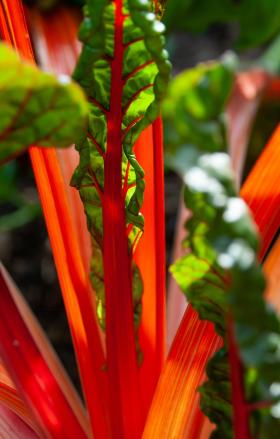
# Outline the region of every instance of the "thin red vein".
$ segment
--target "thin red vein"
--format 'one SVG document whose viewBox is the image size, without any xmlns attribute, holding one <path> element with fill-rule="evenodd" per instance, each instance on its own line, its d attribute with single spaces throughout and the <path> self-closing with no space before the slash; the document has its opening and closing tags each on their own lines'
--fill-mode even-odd
<svg viewBox="0 0 280 439">
<path fill-rule="evenodd" d="M 139 230 L 136 235 L 133 241 L 132 246 L 132 251 L 131 249 L 132 254 L 134 253 L 135 249 L 141 235 L 142 235 L 142 231 L 140 230 Z"/>
<path fill-rule="evenodd" d="M 153 85 L 152 83 L 144 86 L 135 92 L 130 98 L 128 102 L 124 108 L 123 111 L 123 115 L 125 115 L 127 111 L 130 106 L 139 95 L 144 91 L 154 86 Z"/>
<path fill-rule="evenodd" d="M 134 40 L 129 41 L 128 43 L 124 44 L 124 49 L 125 49 L 135 43 L 142 41 L 144 41 L 144 38 L 142 37 L 138 37 L 140 38 L 137 38 Z"/>
<path fill-rule="evenodd" d="M 130 164 L 129 160 L 127 163 L 125 175 L 124 179 L 123 188 L 123 197 L 125 198 L 128 188 L 128 181 L 130 165 Z"/>
<path fill-rule="evenodd" d="M 96 148 L 101 156 L 104 158 L 105 156 L 105 154 L 101 147 L 101 146 L 96 140 L 92 134 L 88 131 L 87 134 L 88 137 L 96 147 Z"/>
<path fill-rule="evenodd" d="M 199 259 L 207 264 L 211 273 L 215 275 L 215 276 L 219 278 L 219 279 L 224 285 L 229 286 L 230 284 L 230 280 L 228 277 L 224 276 L 212 265 L 210 263 L 207 259 L 200 257 Z"/>
<path fill-rule="evenodd" d="M 133 126 L 145 116 L 141 115 L 140 115 L 131 122 L 129 124 L 125 129 L 126 130 L 123 130 L 122 140 L 124 139 L 126 135 Z"/>
<path fill-rule="evenodd" d="M 154 61 L 152 60 L 150 60 L 137 67 L 132 71 L 122 78 L 123 84 L 125 84 L 129 78 L 130 78 L 134 75 L 139 71 L 150 65 L 154 63 Z"/>
<path fill-rule="evenodd" d="M 90 175 L 93 181 L 95 187 L 102 202 L 103 202 L 103 197 L 104 193 L 97 179 L 95 174 L 92 169 L 88 168 L 88 172 Z"/>
<path fill-rule="evenodd" d="M 271 407 L 273 405 L 273 401 L 269 401 L 263 400 L 265 401 L 260 401 L 251 403 L 247 403 L 246 408 L 247 411 L 251 412 L 257 410 Z"/>
<path fill-rule="evenodd" d="M 107 117 L 109 112 L 99 101 L 98 101 L 94 98 L 92 97 L 88 97 L 89 102 L 90 102 L 94 105 L 98 107 Z"/>
<path fill-rule="evenodd" d="M 102 57 L 102 59 L 106 61 L 110 64 L 112 63 L 113 58 L 106 54 L 105 53 Z"/>
<path fill-rule="evenodd" d="M 133 224 L 129 223 L 126 228 L 126 232 L 127 236 L 128 236 L 132 229 L 133 228 Z"/>
<path fill-rule="evenodd" d="M 22 113 L 23 112 L 31 97 L 33 92 L 32 88 L 28 90 L 27 90 L 26 94 L 24 98 L 20 104 L 15 115 L 12 119 L 10 123 L 3 131 L 0 135 L 0 140 L 3 140 L 12 132 L 10 131 L 14 129 L 14 126 Z M 18 73 L 20 74 L 20 70 Z"/>
<path fill-rule="evenodd" d="M 124 198 L 126 195 L 128 190 L 134 187 L 136 187 L 136 182 L 134 183 L 132 183 L 128 185 L 127 184 L 126 191 L 124 191 Z"/>
</svg>

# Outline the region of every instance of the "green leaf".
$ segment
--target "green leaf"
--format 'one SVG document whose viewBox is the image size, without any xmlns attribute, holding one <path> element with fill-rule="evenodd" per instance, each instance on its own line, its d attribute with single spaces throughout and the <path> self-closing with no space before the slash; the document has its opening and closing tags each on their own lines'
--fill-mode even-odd
<svg viewBox="0 0 280 439">
<path fill-rule="evenodd" d="M 210 62 L 206 64 L 200 64 L 194 69 L 187 70 L 178 75 L 170 84 L 167 97 L 164 102 L 162 111 L 165 121 L 164 125 L 165 129 L 166 158 L 166 162 L 183 176 L 186 170 L 186 163 L 192 165 L 196 162 L 201 151 L 210 149 L 214 151 L 218 149 L 225 150 L 226 144 L 225 125 L 224 121 L 225 117 L 223 110 L 230 93 L 232 85 L 233 72 L 236 62 L 234 55 L 228 55 L 222 59 L 220 63 L 216 62 Z"/>
<path fill-rule="evenodd" d="M 224 349 L 220 349 L 209 362 L 207 366 L 207 373 L 210 379 L 210 380 L 203 385 L 200 389 L 201 397 L 201 405 L 202 409 L 212 422 L 219 425 L 219 429 L 214 432 L 213 438 L 221 438 L 233 437 L 229 427 L 232 420 L 231 397 L 231 391 L 230 384 L 228 380 L 228 376 L 229 372 L 228 367 L 228 359 Z"/>
<path fill-rule="evenodd" d="M 255 226 L 245 203 L 237 194 L 229 158 L 226 152 L 226 130 L 224 114 L 225 104 L 233 83 L 233 73 L 226 63 L 200 66 L 182 74 L 172 81 L 164 107 L 163 115 L 170 127 L 169 142 L 174 142 L 173 148 L 183 157 L 182 151 L 191 151 L 184 156 L 192 160 L 185 163 L 185 172 L 182 162 L 179 168 L 185 184 L 184 195 L 186 207 L 192 211 L 192 217 L 186 221 L 187 237 L 183 245 L 189 252 L 171 267 L 171 271 L 179 285 L 202 319 L 206 319 L 214 323 L 216 330 L 224 339 L 224 346 L 208 364 L 207 371 L 209 381 L 201 387 L 201 405 L 203 410 L 217 426 L 217 430 L 213 433 L 213 438 L 229 439 L 233 438 L 231 396 L 234 383 L 230 383 L 229 366 L 227 324 L 230 315 L 234 322 L 234 337 L 237 343 L 244 370 L 244 394 L 247 404 L 265 403 L 265 409 L 256 407 L 250 417 L 251 436 L 265 438 L 276 437 L 275 431 L 280 432 L 280 393 L 279 389 L 280 377 L 280 326 L 278 316 L 265 302 L 263 296 L 265 285 L 264 277 L 256 257 L 258 246 L 258 238 Z M 210 125 L 214 128 L 207 137 L 205 127 Z M 205 86 L 205 92 L 201 93 L 202 86 Z"/>
<path fill-rule="evenodd" d="M 31 145 L 64 147 L 68 146 L 80 137 L 83 130 L 86 125 L 88 109 L 83 93 L 77 85 L 70 83 L 67 77 L 63 76 L 56 78 L 50 74 L 44 73 L 34 66 L 20 60 L 17 54 L 7 46 L 1 43 L 0 48 L 0 163 L 18 154 Z"/>
<path fill-rule="evenodd" d="M 111 148 L 112 136 L 115 140 L 115 150 L 120 138 L 122 154 L 121 160 L 115 162 L 115 167 L 121 167 L 122 175 L 121 188 L 116 187 L 116 192 L 122 190 L 124 203 L 118 207 L 125 210 L 129 252 L 131 256 L 143 231 L 144 219 L 140 212 L 143 200 L 144 186 L 144 172 L 132 151 L 136 141 L 143 130 L 156 119 L 159 114 L 160 104 L 164 95 L 171 68 L 166 51 L 164 49 L 163 26 L 152 11 L 154 6 L 151 0 L 127 0 L 122 2 L 122 11 L 117 10 L 117 2 L 105 0 L 88 1 L 85 10 L 85 18 L 80 30 L 80 38 L 84 43 L 83 50 L 73 76 L 84 89 L 90 102 L 90 113 L 88 134 L 76 145 L 80 155 L 80 163 L 72 179 L 72 185 L 79 189 L 87 217 L 88 227 L 92 237 L 93 256 L 91 266 L 91 279 L 96 293 L 98 314 L 102 327 L 105 324 L 104 274 L 103 259 L 103 196 L 106 185 L 105 178 L 105 164 L 107 157 L 107 148 Z M 141 309 L 142 280 L 138 269 L 133 262 L 132 266 L 134 314 L 135 324 L 139 325 Z M 118 27 L 114 26 L 117 18 L 119 22 Z"/>
</svg>

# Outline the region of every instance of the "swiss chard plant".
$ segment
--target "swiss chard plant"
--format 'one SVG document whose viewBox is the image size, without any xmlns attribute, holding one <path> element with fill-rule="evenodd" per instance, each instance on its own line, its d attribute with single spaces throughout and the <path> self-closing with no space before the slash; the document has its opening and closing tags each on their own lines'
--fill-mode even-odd
<svg viewBox="0 0 280 439">
<path fill-rule="evenodd" d="M 279 258 L 279 244 L 268 252 L 279 227 L 279 169 L 274 165 L 280 153 L 278 128 L 240 192 L 252 209 L 252 214 L 238 193 L 227 150 L 229 141 L 226 107 L 234 92 L 235 70 L 231 59 L 199 66 L 175 78 L 168 88 L 170 65 L 164 45 L 164 27 L 160 20 L 166 2 L 145 0 L 87 0 L 79 36 L 82 46 L 80 54 L 76 36 L 78 18 L 65 10 L 46 18 L 34 9 L 28 13 L 37 58 L 45 69 L 69 74 L 78 56 L 73 77 L 84 91 L 63 77 L 57 79 L 24 62 L 6 46 L 0 47 L 1 85 L 0 125 L 1 129 L 0 158 L 4 162 L 28 147 L 50 239 L 78 364 L 86 408 L 82 404 L 34 318 L 3 267 L 0 276 L 1 305 L 0 310 L 0 430 L 3 437 L 16 438 L 171 438 L 205 438 L 270 439 L 279 436 L 279 320 L 275 311 L 264 299 L 265 282 L 259 260 L 266 258 L 265 265 L 269 278 L 273 279 Z M 165 266 L 162 134 L 161 110 L 165 128 L 168 156 L 184 181 L 184 202 L 191 213 L 186 223 L 185 254 L 170 269 L 188 298 L 189 305 L 165 361 Z M 2 37 L 32 63 L 34 59 L 21 2 L 0 2 L 0 31 Z M 266 74 L 266 96 L 279 95 Z M 50 146 L 65 146 L 76 141 L 76 149 L 56 150 Z M 262 236 L 261 252 L 253 215 Z M 61 47 L 67 47 L 68 59 L 61 58 Z M 276 303 L 276 282 L 270 295 Z M 205 418 L 199 408 L 199 400 L 202 409 L 216 427 Z"/>
</svg>

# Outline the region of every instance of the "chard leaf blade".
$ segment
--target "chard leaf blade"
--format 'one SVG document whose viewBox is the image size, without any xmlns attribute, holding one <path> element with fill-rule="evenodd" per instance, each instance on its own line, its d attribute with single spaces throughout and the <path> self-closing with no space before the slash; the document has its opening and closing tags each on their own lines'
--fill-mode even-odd
<svg viewBox="0 0 280 439">
<path fill-rule="evenodd" d="M 70 82 L 68 78 L 63 76 L 58 77 L 42 72 L 33 65 L 21 61 L 16 53 L 6 45 L 0 44 L 0 51 L 0 163 L 5 161 L 32 145 L 48 147 L 52 146 L 63 147 L 68 146 L 80 137 L 83 130 L 87 123 L 88 107 L 82 91 L 76 84 Z"/>
</svg>

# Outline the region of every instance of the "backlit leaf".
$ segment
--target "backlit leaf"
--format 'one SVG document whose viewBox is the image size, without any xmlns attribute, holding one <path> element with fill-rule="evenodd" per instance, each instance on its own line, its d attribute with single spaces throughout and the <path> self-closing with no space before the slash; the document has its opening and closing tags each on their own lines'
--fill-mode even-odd
<svg viewBox="0 0 280 439">
<path fill-rule="evenodd" d="M 52 146 L 63 147 L 68 146 L 76 139 L 80 137 L 82 130 L 86 126 L 87 118 L 87 104 L 81 90 L 65 76 L 55 77 L 41 71 L 33 65 L 21 61 L 16 53 L 6 45 L 0 44 L 0 163 L 19 153 L 26 148 L 36 143 L 39 146 Z"/>
</svg>

